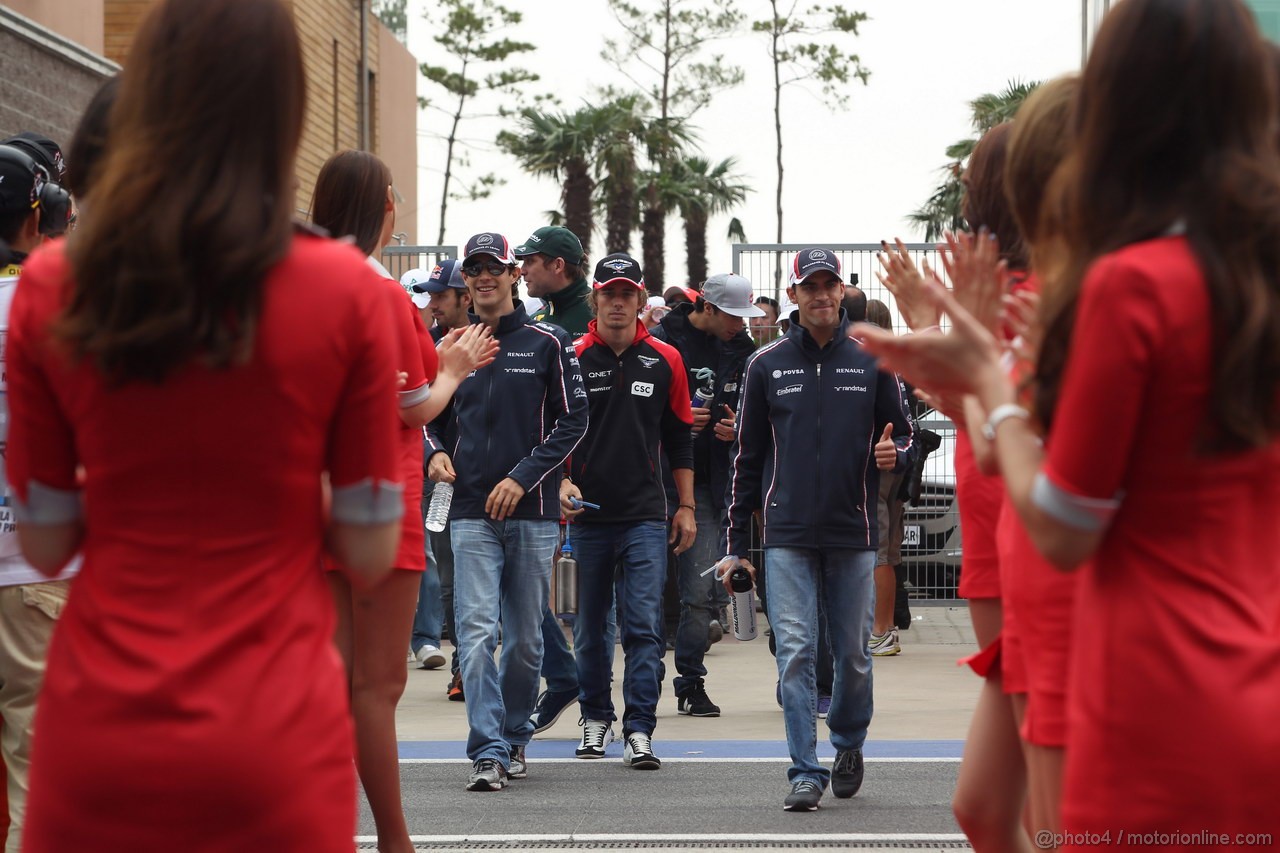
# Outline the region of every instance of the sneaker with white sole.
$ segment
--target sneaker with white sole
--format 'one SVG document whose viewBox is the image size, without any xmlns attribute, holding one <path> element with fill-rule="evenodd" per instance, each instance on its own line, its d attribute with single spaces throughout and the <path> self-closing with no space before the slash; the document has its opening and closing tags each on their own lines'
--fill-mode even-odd
<svg viewBox="0 0 1280 853">
<path fill-rule="evenodd" d="M 569 707 L 578 701 L 578 691 L 554 691 L 546 690 L 540 694 L 535 704 L 535 708 L 530 718 L 535 734 L 540 733 L 550 728 Z"/>
<path fill-rule="evenodd" d="M 892 627 L 881 635 L 871 634 L 868 650 L 872 656 L 892 656 L 900 654 L 901 649 L 897 627 Z"/>
<path fill-rule="evenodd" d="M 497 760 L 489 758 L 475 760 L 466 788 L 469 791 L 497 791 L 502 789 L 506 786 L 508 778 L 507 770 Z"/>
<path fill-rule="evenodd" d="M 526 779 L 528 774 L 527 771 L 526 746 L 515 746 L 511 748 L 508 770 L 508 777 L 511 779 Z"/>
<path fill-rule="evenodd" d="M 679 714 L 697 717 L 719 717 L 721 712 L 719 707 L 710 700 L 703 683 L 699 682 L 682 695 L 677 696 L 677 709 Z"/>
<path fill-rule="evenodd" d="M 414 656 L 421 669 L 426 670 L 433 670 L 441 667 L 446 663 L 447 658 L 443 651 L 438 647 L 434 645 L 427 644 L 418 649 Z"/>
<path fill-rule="evenodd" d="M 813 781 L 806 779 L 800 779 L 793 784 L 790 792 L 784 802 L 784 810 L 796 812 L 801 811 L 817 811 L 823 792 L 823 788 Z"/>
<path fill-rule="evenodd" d="M 639 732 L 632 732 L 624 735 L 625 744 L 623 758 L 624 765 L 641 770 L 655 770 L 661 768 L 661 761 L 653 752 L 650 734 Z"/>
<path fill-rule="evenodd" d="M 615 738 L 611 724 L 606 721 L 580 719 L 579 724 L 583 730 L 580 743 L 575 752 L 576 757 L 582 759 L 596 759 L 604 757 L 606 748 Z"/>
</svg>

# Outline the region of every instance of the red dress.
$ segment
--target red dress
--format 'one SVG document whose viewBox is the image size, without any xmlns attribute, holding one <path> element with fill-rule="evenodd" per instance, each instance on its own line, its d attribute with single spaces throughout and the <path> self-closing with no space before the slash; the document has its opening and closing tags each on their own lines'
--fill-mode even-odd
<svg viewBox="0 0 1280 853">
<path fill-rule="evenodd" d="M 350 851 L 356 818 L 352 736 L 342 664 L 332 643 L 333 603 L 319 569 L 325 525 L 321 474 L 328 470 L 333 486 L 396 481 L 396 386 L 391 317 L 378 280 L 352 248 L 315 237 L 297 236 L 289 254 L 266 276 L 256 345 L 249 365 L 217 371 L 192 362 L 161 384 L 134 382 L 110 390 L 90 364 L 69 362 L 49 345 L 46 329 L 64 301 L 69 267 L 58 244 L 35 254 L 25 267 L 13 305 L 8 357 L 12 420 L 8 458 L 11 482 L 24 500 L 33 481 L 64 492 L 76 489 L 77 465 L 83 466 L 84 563 L 53 639 L 36 724 L 24 849 L 28 851 Z"/>
<path fill-rule="evenodd" d="M 427 565 L 421 504 L 424 485 L 424 439 L 422 427 L 411 428 L 401 423 L 399 442 L 399 475 L 404 487 L 404 511 L 400 541 L 394 565 L 398 570 L 426 571 Z M 400 339 L 402 369 L 410 376 L 400 395 L 413 395 L 416 389 L 426 389 L 436 376 L 438 363 L 435 345 L 419 313 L 401 286 L 393 280 L 387 279 L 388 293 L 392 295 Z"/>
<path fill-rule="evenodd" d="M 1045 473 L 1053 487 L 1071 496 L 1121 502 L 1096 553 L 1079 578 L 1068 701 L 1068 743 L 1063 815 L 1068 832 L 1271 833 L 1280 840 L 1280 813 L 1274 801 L 1280 746 L 1280 441 L 1258 451 L 1207 456 L 1198 450 L 1211 376 L 1211 299 L 1200 267 L 1184 237 L 1168 237 L 1129 246 L 1099 260 L 1085 278 L 1059 405 L 1051 430 Z M 1228 844 L 1195 844 L 1194 850 L 1227 849 Z"/>
<path fill-rule="evenodd" d="M 956 492 L 962 536 L 962 566 L 958 594 L 962 599 L 999 599 L 1001 594 L 996 528 L 1004 492 L 1003 479 L 999 476 L 986 476 L 979 470 L 967 432 L 958 428 L 956 435 L 955 468 L 956 472 Z"/>
</svg>

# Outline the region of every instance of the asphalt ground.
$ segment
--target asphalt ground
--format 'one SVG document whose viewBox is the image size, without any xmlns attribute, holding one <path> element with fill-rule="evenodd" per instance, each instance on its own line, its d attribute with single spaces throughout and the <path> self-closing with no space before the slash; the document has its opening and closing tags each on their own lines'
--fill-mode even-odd
<svg viewBox="0 0 1280 853">
<path fill-rule="evenodd" d="M 875 713 L 866 744 L 866 782 L 857 797 L 843 801 L 827 793 L 817 813 L 792 814 L 782 811 L 788 761 L 781 711 L 775 701 L 776 668 L 764 637 L 744 644 L 728 636 L 707 653 L 707 690 L 723 711 L 719 719 L 678 716 L 668 680 L 660 702 L 653 747 L 664 763 L 660 771 L 634 771 L 621 764 L 621 744 L 612 744 L 604 760 L 586 761 L 572 757 L 580 733 L 576 709 L 570 708 L 551 729 L 536 737 L 528 749 L 530 776 L 497 793 L 466 793 L 465 704 L 447 701 L 448 670 L 424 671 L 412 667 L 397 717 L 405 811 L 415 843 L 421 850 L 532 849 L 782 849 L 787 848 L 946 849 L 964 845 L 949 805 L 968 722 L 978 695 L 979 679 L 955 662 L 975 649 L 966 608 L 913 605 L 913 629 L 901 633 L 903 654 L 874 660 Z M 362 801 L 358 841 L 362 849 L 373 849 L 373 823 Z M 818 720 L 819 756 L 828 763 L 834 755 Z M 615 662 L 615 705 L 621 710 L 621 649 Z M 667 654 L 668 679 L 675 674 L 671 654 Z"/>
</svg>

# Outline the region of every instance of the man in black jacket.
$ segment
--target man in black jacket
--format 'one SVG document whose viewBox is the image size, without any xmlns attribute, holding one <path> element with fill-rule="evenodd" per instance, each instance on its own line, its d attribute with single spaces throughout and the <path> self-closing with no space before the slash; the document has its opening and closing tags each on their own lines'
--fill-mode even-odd
<svg viewBox="0 0 1280 853">
<path fill-rule="evenodd" d="M 787 774 L 792 787 L 783 807 L 795 811 L 815 810 L 829 780 L 837 798 L 855 795 L 864 776 L 861 750 L 872 715 L 871 659 L 867 649 L 874 601 L 873 573 L 877 546 L 876 503 L 880 470 L 902 470 L 911 441 L 911 429 L 895 375 L 880 371 L 874 358 L 848 337 L 849 321 L 839 304 L 844 293 L 837 256 L 828 249 L 810 248 L 796 254 L 787 295 L 798 307 L 786 336 L 758 350 L 747 363 L 734 450 L 726 557 L 721 567 L 727 586 L 727 570 L 740 561 L 754 575 L 756 570 L 746 560 L 752 514 L 762 511 L 768 575 L 768 616 L 774 632 L 785 725 L 792 765 Z M 837 755 L 831 772 L 817 762 L 815 662 L 819 598 L 825 606 L 835 661 L 833 691 L 827 723 Z"/>
<path fill-rule="evenodd" d="M 627 254 L 608 255 L 596 265 L 591 301 L 597 317 L 576 345 L 590 405 L 590 428 L 570 462 L 571 476 L 561 486 L 562 508 L 568 517 L 580 514 L 570 501 L 586 494 L 600 508 L 582 515 L 572 536 L 579 565 L 578 612 L 574 632 L 583 731 L 577 758 L 601 758 L 611 738 L 615 714 L 611 696 L 611 637 L 606 625 L 614 605 L 615 571 L 622 643 L 625 656 L 623 734 L 625 764 L 638 769 L 657 769 L 661 765 L 651 746 L 663 673 L 664 647 L 662 601 L 668 542 L 680 553 L 693 543 L 695 532 L 690 400 L 684 365 L 674 347 L 653 339 L 638 318 L 646 293 L 639 265 Z M 667 529 L 668 503 L 662 474 L 665 453 L 679 493 L 669 538 Z"/>
<path fill-rule="evenodd" d="M 740 275 L 724 274 L 709 278 L 694 304 L 678 305 L 652 330 L 653 336 L 677 348 L 688 372 L 691 394 L 698 393 L 701 404 L 694 407 L 694 492 L 698 535 L 692 547 L 676 557 L 681 614 L 675 640 L 675 662 L 678 675 L 673 681 L 679 714 L 718 718 L 721 709 L 710 700 L 705 687 L 706 668 L 704 661 L 712 621 L 717 620 L 720 594 L 712 574 L 702 574 L 724 553 L 722 534 L 729 466 L 729 453 L 743 367 L 756 346 L 745 330 L 745 320 L 765 313 L 751 302 L 751 283 Z"/>
<path fill-rule="evenodd" d="M 467 790 L 496 790 L 527 774 L 524 750 L 533 732 L 530 717 L 537 695 L 542 649 L 541 618 L 548 601 L 552 561 L 559 538 L 559 487 L 564 463 L 588 427 L 587 402 L 571 337 L 557 326 L 533 322 L 513 304 L 512 291 L 519 274 L 506 237 L 486 232 L 469 239 L 461 269 L 473 299 L 473 322 L 488 323 L 502 347 L 494 363 L 474 372 L 450 404 L 458 426 L 455 446 L 445 449 L 440 437 L 448 411 L 429 425 L 432 448 L 428 474 L 433 481 L 454 483 L 450 530 L 455 562 L 455 617 L 470 734 L 466 750 L 474 765 Z M 500 669 L 493 661 L 500 623 L 503 643 Z"/>
</svg>

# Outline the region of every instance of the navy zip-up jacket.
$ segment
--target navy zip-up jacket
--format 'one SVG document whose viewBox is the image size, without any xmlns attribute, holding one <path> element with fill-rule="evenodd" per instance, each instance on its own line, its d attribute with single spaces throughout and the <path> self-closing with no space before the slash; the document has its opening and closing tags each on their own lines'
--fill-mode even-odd
<svg viewBox="0 0 1280 853">
<path fill-rule="evenodd" d="M 674 346 L 680 353 L 689 376 L 690 397 L 696 388 L 692 374 L 699 368 L 707 367 L 715 371 L 715 395 L 710 405 L 711 421 L 694 438 L 694 468 L 696 485 L 710 487 L 714 512 L 721 513 L 727 504 L 726 495 L 730 474 L 731 444 L 714 437 L 714 425 L 724 417 L 724 404 L 737 411 L 744 365 L 756 345 L 744 329 L 727 343 L 700 330 L 688 320 L 694 309 L 694 305 L 678 305 L 651 330 L 653 336 Z M 668 497 L 674 499 L 674 482 L 668 482 Z"/>
<path fill-rule="evenodd" d="M 668 514 L 667 497 L 663 482 L 661 458 L 665 455 L 672 469 L 693 469 L 690 398 L 683 362 L 675 348 L 652 337 L 639 321 L 632 345 L 619 356 L 596 332 L 596 321 L 591 322 L 587 333 L 575 343 L 590 404 L 590 430 L 570 459 L 570 475 L 587 501 L 600 504 L 600 509 L 582 514 L 577 523 L 666 521 Z"/>
<path fill-rule="evenodd" d="M 893 471 L 903 470 L 913 436 L 896 375 L 879 370 L 876 360 L 847 336 L 849 321 L 842 310 L 841 323 L 832 341 L 822 348 L 794 318 L 787 335 L 760 348 L 747 362 L 734 446 L 728 527 L 727 554 L 743 557 L 748 553 L 752 513 L 762 509 L 764 547 L 877 549 L 877 505 L 879 478 L 873 448 L 890 422 L 898 456 Z"/>
<path fill-rule="evenodd" d="M 495 334 L 501 348 L 493 364 L 473 372 L 458 388 L 449 407 L 427 427 L 431 452 L 449 452 L 457 476 L 450 518 L 485 518 L 486 498 L 500 481 L 510 476 L 527 492 L 510 517 L 520 519 L 560 519 L 559 489 L 565 460 L 582 439 L 588 424 L 588 402 L 571 336 L 558 326 L 530 321 L 523 307 L 517 306 L 514 312 L 500 317 Z M 457 437 L 453 447 L 445 447 L 442 437 L 451 415 L 456 417 Z M 482 322 L 474 314 L 471 323 Z"/>
</svg>

